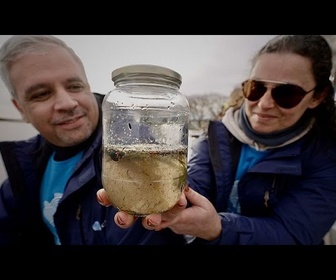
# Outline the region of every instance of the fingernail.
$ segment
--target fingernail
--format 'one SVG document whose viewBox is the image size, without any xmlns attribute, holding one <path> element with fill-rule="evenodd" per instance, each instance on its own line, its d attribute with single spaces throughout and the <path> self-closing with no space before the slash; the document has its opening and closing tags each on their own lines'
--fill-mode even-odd
<svg viewBox="0 0 336 280">
<path fill-rule="evenodd" d="M 124 226 L 125 225 L 125 221 L 124 223 L 118 215 L 117 217 L 117 221 L 119 225 Z"/>
<path fill-rule="evenodd" d="M 185 189 L 186 192 L 189 191 L 189 186 L 187 185 L 186 184 Z"/>
<path fill-rule="evenodd" d="M 103 202 L 99 194 L 97 194 L 97 200 L 100 205 L 105 206 L 103 203 Z"/>
<path fill-rule="evenodd" d="M 147 219 L 147 221 L 146 222 L 149 227 L 155 227 L 155 225 L 152 221 L 151 219 Z"/>
</svg>

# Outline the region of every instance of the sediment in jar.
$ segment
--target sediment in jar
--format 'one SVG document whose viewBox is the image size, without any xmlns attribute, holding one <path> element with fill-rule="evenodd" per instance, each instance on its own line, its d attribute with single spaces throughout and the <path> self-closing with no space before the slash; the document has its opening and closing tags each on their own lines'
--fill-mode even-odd
<svg viewBox="0 0 336 280">
<path fill-rule="evenodd" d="M 117 147 L 104 147 L 102 179 L 104 189 L 106 190 L 113 205 L 119 209 L 134 215 L 141 216 L 147 215 L 153 213 L 161 213 L 173 207 L 180 197 L 186 184 L 187 170 L 187 148 L 165 151 L 155 150 L 142 147 L 123 148 Z"/>
</svg>

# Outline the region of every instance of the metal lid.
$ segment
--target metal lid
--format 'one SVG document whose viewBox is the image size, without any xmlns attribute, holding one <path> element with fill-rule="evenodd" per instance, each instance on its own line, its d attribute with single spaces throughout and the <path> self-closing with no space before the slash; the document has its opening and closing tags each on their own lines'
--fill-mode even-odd
<svg viewBox="0 0 336 280">
<path fill-rule="evenodd" d="M 173 70 L 168 68 L 156 65 L 144 64 L 138 64 L 134 65 L 130 65 L 122 67 L 115 69 L 112 73 L 112 81 L 115 82 L 121 78 L 123 78 L 130 75 L 152 74 L 168 78 L 175 80 L 176 83 L 180 85 L 182 81 L 182 78 L 180 74 Z"/>
</svg>

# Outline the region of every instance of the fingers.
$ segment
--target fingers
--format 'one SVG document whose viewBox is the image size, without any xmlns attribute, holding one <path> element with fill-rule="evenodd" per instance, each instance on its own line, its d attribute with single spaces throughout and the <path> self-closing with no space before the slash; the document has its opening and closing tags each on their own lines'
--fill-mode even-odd
<svg viewBox="0 0 336 280">
<path fill-rule="evenodd" d="M 144 227 L 149 230 L 154 230 L 161 222 L 161 214 L 150 214 L 142 218 L 142 223 L 143 227 Z"/>
<path fill-rule="evenodd" d="M 114 219 L 115 223 L 121 228 L 125 229 L 130 227 L 137 219 L 138 218 L 134 216 L 122 211 L 120 211 L 115 214 Z"/>
<path fill-rule="evenodd" d="M 146 229 L 151 230 L 160 230 L 164 228 L 161 224 L 163 221 L 172 220 L 177 216 L 179 215 L 182 210 L 186 208 L 187 202 L 186 198 L 184 194 L 182 194 L 182 195 L 174 207 L 167 211 L 161 214 L 150 214 L 143 218 L 142 223 L 142 224 Z"/>
<path fill-rule="evenodd" d="M 102 206 L 106 206 L 107 207 L 112 205 L 109 199 L 105 190 L 106 189 L 99 189 L 96 194 L 98 203 L 102 205 Z"/>
<path fill-rule="evenodd" d="M 187 201 L 185 193 L 186 192 L 188 187 L 186 187 L 186 189 L 184 193 L 183 192 L 180 198 L 173 208 L 166 212 L 170 215 L 173 216 L 174 216 L 178 215 L 182 210 L 186 208 L 187 204 Z"/>
<path fill-rule="evenodd" d="M 193 205 L 198 206 L 202 206 L 204 204 L 204 200 L 208 200 L 206 198 L 191 188 L 189 187 L 187 187 L 185 191 L 185 196 L 187 201 L 188 201 Z"/>
<path fill-rule="evenodd" d="M 142 218 L 142 224 L 146 229 L 151 230 L 160 230 L 167 227 L 170 223 L 172 221 L 179 215 L 181 211 L 185 209 L 187 205 L 187 193 L 189 193 L 190 187 L 186 186 L 185 190 L 176 204 L 173 208 L 161 214 L 150 214 Z M 119 211 L 115 214 L 114 219 L 115 223 L 121 228 L 125 229 L 130 227 L 138 218 L 137 216 L 134 216 L 122 211 Z M 104 188 L 98 190 L 96 194 L 98 203 L 105 207 L 112 206 L 112 205 Z M 193 190 L 193 194 L 189 195 L 192 200 L 197 194 Z M 162 228 L 162 221 L 165 224 Z"/>
<path fill-rule="evenodd" d="M 115 223 L 121 228 L 125 229 L 129 227 L 134 223 L 137 218 L 134 216 L 122 211 L 120 211 L 115 214 L 114 219 Z M 106 189 L 99 189 L 96 194 L 98 203 L 106 207 L 112 206 L 112 205 L 109 199 L 105 190 Z"/>
<path fill-rule="evenodd" d="M 186 196 L 183 193 L 180 198 L 176 204 L 173 208 L 161 214 L 150 214 L 142 218 L 142 226 L 149 230 L 160 230 L 164 228 L 164 227 L 160 226 L 164 219 L 165 220 L 172 220 L 177 216 L 178 216 L 181 211 L 186 208 L 187 204 Z"/>
</svg>

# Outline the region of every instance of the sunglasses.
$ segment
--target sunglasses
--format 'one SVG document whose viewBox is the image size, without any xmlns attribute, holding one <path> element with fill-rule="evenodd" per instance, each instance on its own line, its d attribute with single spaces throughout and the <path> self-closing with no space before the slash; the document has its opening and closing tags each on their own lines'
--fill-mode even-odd
<svg viewBox="0 0 336 280">
<path fill-rule="evenodd" d="M 258 101 L 266 93 L 268 88 L 271 88 L 271 94 L 274 101 L 278 106 L 282 108 L 289 109 L 293 108 L 298 105 L 307 94 L 315 89 L 316 87 L 308 91 L 306 91 L 301 87 L 297 85 L 292 84 L 269 81 L 248 80 L 242 83 L 242 90 L 245 97 L 250 101 Z"/>
</svg>

